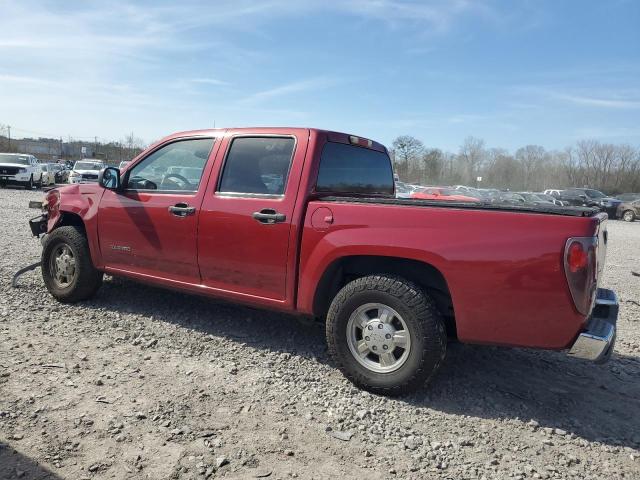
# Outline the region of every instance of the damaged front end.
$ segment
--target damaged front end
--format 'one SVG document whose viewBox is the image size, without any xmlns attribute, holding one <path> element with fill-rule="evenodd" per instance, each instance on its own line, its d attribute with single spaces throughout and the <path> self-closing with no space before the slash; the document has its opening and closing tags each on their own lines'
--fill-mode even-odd
<svg viewBox="0 0 640 480">
<path fill-rule="evenodd" d="M 60 195 L 58 189 L 53 189 L 46 192 L 44 199 L 41 201 L 29 201 L 29 208 L 36 209 L 41 211 L 41 215 L 30 219 L 29 224 L 33 236 L 38 237 L 47 233 L 52 226 L 51 223 L 59 216 L 58 211 L 59 211 Z"/>
<path fill-rule="evenodd" d="M 29 201 L 29 208 L 34 209 L 40 210 L 42 214 L 36 217 L 29 219 L 29 225 L 32 232 L 33 236 L 39 237 L 47 232 L 48 213 L 47 202 L 43 201 Z"/>
<path fill-rule="evenodd" d="M 29 225 L 33 236 L 39 237 L 47 233 L 47 229 L 48 217 L 47 213 L 44 213 L 36 217 L 29 219 Z"/>
<path fill-rule="evenodd" d="M 48 203 L 44 201 L 29 201 L 29 208 L 42 211 L 41 215 L 29 219 L 29 225 L 33 236 L 39 238 L 44 235 L 41 240 L 43 244 L 48 228 L 48 220 L 49 216 L 48 211 Z M 12 288 L 18 288 L 18 279 L 22 274 L 35 269 L 41 266 L 41 262 L 40 261 L 16 271 L 12 278 Z"/>
</svg>

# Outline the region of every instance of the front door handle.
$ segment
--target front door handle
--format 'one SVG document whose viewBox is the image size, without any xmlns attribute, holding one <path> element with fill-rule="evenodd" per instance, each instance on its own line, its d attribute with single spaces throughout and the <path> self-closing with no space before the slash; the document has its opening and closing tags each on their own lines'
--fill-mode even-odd
<svg viewBox="0 0 640 480">
<path fill-rule="evenodd" d="M 168 208 L 169 212 L 174 215 L 180 217 L 184 217 L 195 214 L 196 208 L 185 203 L 178 203 L 174 205 L 169 207 Z"/>
<path fill-rule="evenodd" d="M 252 217 L 262 224 L 273 224 L 282 222 L 286 221 L 286 215 L 279 213 L 272 209 L 262 209 L 261 211 L 252 213 Z"/>
</svg>

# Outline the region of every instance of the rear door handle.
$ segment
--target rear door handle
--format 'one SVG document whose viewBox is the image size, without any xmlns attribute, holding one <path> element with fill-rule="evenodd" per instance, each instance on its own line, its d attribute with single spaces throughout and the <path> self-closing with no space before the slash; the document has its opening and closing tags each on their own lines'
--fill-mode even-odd
<svg viewBox="0 0 640 480">
<path fill-rule="evenodd" d="M 262 209 L 261 211 L 252 213 L 252 217 L 259 222 L 265 224 L 273 224 L 282 222 L 286 221 L 286 215 L 279 213 L 272 209 Z"/>
<path fill-rule="evenodd" d="M 178 203 L 174 205 L 169 207 L 168 208 L 169 212 L 174 215 L 179 217 L 183 217 L 193 215 L 196 211 L 195 207 L 190 206 L 185 203 Z"/>
</svg>

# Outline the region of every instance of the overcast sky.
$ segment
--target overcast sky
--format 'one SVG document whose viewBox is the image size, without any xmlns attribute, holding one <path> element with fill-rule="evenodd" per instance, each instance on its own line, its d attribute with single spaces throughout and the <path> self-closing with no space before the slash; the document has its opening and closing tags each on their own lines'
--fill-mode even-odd
<svg viewBox="0 0 640 480">
<path fill-rule="evenodd" d="M 0 124 L 11 124 L 13 136 L 98 137 L 103 140 L 120 139 L 131 131 L 148 142 L 178 130 L 214 127 L 264 125 L 322 127 L 361 135 L 389 144 L 398 134 L 412 134 L 431 146 L 455 151 L 467 135 L 481 137 L 491 146 L 513 149 L 526 144 L 537 144 L 558 149 L 582 138 L 596 138 L 607 142 L 640 144 L 640 1 L 474 0 L 411 1 L 387 0 L 288 0 L 191 2 L 64 1 L 0 0 Z"/>
</svg>

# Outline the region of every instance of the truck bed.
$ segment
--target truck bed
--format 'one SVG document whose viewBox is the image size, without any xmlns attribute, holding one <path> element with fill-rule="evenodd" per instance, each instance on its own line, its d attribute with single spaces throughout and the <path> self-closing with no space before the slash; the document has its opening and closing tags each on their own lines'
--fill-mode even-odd
<svg viewBox="0 0 640 480">
<path fill-rule="evenodd" d="M 324 268 L 343 257 L 355 255 L 370 258 L 382 257 L 407 259 L 432 266 L 443 276 L 454 310 L 445 313 L 455 317 L 458 338 L 463 342 L 561 349 L 569 346 L 587 317 L 577 312 L 573 304 L 563 266 L 563 255 L 568 238 L 597 236 L 605 227 L 606 215 L 591 208 L 522 206 L 388 198 L 328 196 L 308 202 L 300 261 L 299 305 L 302 311 L 312 311 L 311 291 Z"/>
</svg>

